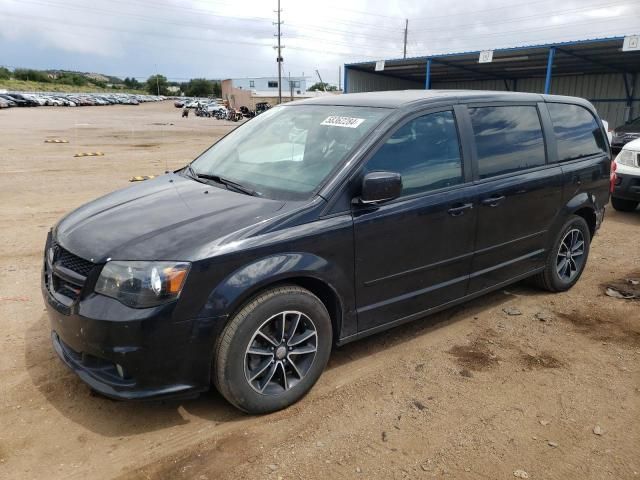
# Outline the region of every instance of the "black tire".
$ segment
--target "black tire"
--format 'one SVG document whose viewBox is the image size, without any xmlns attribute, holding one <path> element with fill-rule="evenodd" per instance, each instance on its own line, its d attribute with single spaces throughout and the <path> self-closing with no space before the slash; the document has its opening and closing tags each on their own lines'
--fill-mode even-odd
<svg viewBox="0 0 640 480">
<path fill-rule="evenodd" d="M 551 292 L 560 292 L 568 290 L 578 281 L 586 265 L 590 247 L 591 234 L 588 226 L 585 220 L 580 216 L 572 215 L 560 230 L 555 239 L 547 257 L 545 264 L 545 269 L 532 278 L 534 282 L 538 287 Z M 569 233 L 575 231 L 579 231 L 583 242 L 583 253 L 579 260 L 577 256 L 573 259 L 576 267 L 575 271 L 569 266 L 570 273 L 567 277 L 558 272 L 561 267 L 561 254 L 568 249 L 563 244 Z"/>
<path fill-rule="evenodd" d="M 309 291 L 298 286 L 286 285 L 270 289 L 259 294 L 248 301 L 223 329 L 214 352 L 212 380 L 217 389 L 231 404 L 248 413 L 259 414 L 268 413 L 285 408 L 301 399 L 314 385 L 322 373 L 330 356 L 332 343 L 332 326 L 330 317 L 323 303 Z M 302 344 L 290 345 L 309 334 L 315 329 L 315 353 L 297 353 L 310 351 L 314 346 L 314 334 Z M 267 363 L 266 371 L 254 381 L 249 379 Z M 271 356 L 267 353 L 252 354 L 251 351 L 265 352 L 269 350 Z"/>
<path fill-rule="evenodd" d="M 635 211 L 638 205 L 638 201 L 624 199 L 613 197 L 611 197 L 611 201 L 613 208 L 619 211 L 626 212 L 630 212 Z"/>
</svg>

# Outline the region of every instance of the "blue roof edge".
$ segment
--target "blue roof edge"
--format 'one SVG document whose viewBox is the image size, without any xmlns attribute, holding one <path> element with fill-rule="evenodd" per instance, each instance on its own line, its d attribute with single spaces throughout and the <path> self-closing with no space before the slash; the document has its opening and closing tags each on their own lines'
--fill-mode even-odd
<svg viewBox="0 0 640 480">
<path fill-rule="evenodd" d="M 558 47 L 612 41 L 623 41 L 625 37 L 620 36 L 608 37 L 589 39 L 557 42 L 552 42 L 544 44 L 540 44 L 526 45 L 514 47 L 496 48 L 492 50 L 495 52 L 504 52 L 538 48 L 542 49 L 554 47 Z M 397 61 L 422 60 L 442 58 L 474 54 L 479 54 L 481 50 L 473 51 L 469 51 L 429 55 L 403 58 L 379 59 L 391 62 Z M 350 63 L 344 63 L 345 68 L 359 65 L 374 64 L 375 60 Z"/>
</svg>

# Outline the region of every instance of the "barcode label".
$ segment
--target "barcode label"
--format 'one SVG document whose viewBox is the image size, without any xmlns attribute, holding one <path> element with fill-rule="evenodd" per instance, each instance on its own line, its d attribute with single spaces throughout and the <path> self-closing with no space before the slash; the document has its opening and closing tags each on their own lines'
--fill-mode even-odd
<svg viewBox="0 0 640 480">
<path fill-rule="evenodd" d="M 333 126 L 349 128 L 356 128 L 365 121 L 365 119 L 359 118 L 348 117 L 338 116 L 328 116 L 320 125 L 329 126 Z"/>
</svg>

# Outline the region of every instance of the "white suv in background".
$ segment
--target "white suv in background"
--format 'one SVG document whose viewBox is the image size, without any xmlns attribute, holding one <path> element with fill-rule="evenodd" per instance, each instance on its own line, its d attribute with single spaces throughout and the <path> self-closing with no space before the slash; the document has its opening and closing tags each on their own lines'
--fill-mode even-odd
<svg viewBox="0 0 640 480">
<path fill-rule="evenodd" d="M 626 144 L 614 160 L 613 171 L 613 188 L 611 196 L 611 203 L 616 210 L 628 212 L 635 210 L 640 202 L 640 138 Z"/>
</svg>

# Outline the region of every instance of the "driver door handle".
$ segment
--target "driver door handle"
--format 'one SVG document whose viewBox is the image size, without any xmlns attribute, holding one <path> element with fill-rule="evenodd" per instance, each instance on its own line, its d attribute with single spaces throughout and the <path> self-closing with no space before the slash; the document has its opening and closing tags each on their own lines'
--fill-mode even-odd
<svg viewBox="0 0 640 480">
<path fill-rule="evenodd" d="M 452 216 L 459 216 L 464 214 L 465 210 L 474 208 L 472 203 L 467 203 L 461 205 L 450 208 L 447 212 Z"/>
<path fill-rule="evenodd" d="M 491 207 L 495 207 L 500 203 L 506 198 L 504 195 L 500 195 L 502 196 L 492 196 L 488 198 L 482 200 L 481 202 L 483 205 L 487 205 Z"/>
</svg>

